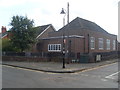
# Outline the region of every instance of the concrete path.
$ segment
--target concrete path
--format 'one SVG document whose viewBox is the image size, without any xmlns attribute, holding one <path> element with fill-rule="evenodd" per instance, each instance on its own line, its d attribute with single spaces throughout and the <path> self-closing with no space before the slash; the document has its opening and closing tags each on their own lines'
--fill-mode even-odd
<svg viewBox="0 0 120 90">
<path fill-rule="evenodd" d="M 63 70 L 62 65 L 62 63 L 56 62 L 25 62 L 11 61 L 2 61 L 2 65 L 6 65 L 16 67 L 30 69 L 40 71 L 46 72 L 59 73 L 73 73 L 78 72 L 89 69 L 98 67 L 113 63 L 117 62 L 119 60 L 117 59 L 112 59 L 114 60 L 100 61 L 102 62 L 92 63 L 75 63 L 65 64 L 65 68 Z"/>
</svg>

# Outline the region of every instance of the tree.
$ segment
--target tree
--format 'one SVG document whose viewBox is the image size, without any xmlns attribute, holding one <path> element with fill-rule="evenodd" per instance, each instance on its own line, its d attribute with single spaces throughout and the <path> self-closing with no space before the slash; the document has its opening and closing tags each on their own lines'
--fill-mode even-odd
<svg viewBox="0 0 120 90">
<path fill-rule="evenodd" d="M 13 47 L 10 40 L 8 39 L 2 39 L 2 51 L 19 51 Z"/>
<path fill-rule="evenodd" d="M 25 50 L 30 48 L 31 47 L 31 43 L 32 45 L 35 41 L 35 31 L 33 29 L 33 25 L 34 21 L 27 18 L 27 17 L 20 16 L 16 15 L 18 16 L 13 16 L 10 24 L 12 26 L 11 31 L 11 37 L 10 37 L 12 44 L 15 48 L 20 49 L 21 53 L 22 52 Z"/>
</svg>

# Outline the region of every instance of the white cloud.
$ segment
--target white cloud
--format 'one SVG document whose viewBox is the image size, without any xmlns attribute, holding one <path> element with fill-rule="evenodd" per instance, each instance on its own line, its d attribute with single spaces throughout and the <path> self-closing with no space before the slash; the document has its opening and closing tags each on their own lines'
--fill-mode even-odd
<svg viewBox="0 0 120 90">
<path fill-rule="evenodd" d="M 0 0 L 0 7 L 8 7 L 21 4 L 24 3 L 24 0 Z"/>
</svg>

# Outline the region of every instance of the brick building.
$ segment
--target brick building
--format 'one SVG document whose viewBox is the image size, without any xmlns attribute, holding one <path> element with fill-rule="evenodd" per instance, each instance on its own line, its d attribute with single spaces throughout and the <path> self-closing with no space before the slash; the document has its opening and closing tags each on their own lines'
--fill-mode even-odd
<svg viewBox="0 0 120 90">
<path fill-rule="evenodd" d="M 44 38 L 48 38 L 50 36 L 48 34 L 51 32 L 55 32 L 56 31 L 54 27 L 53 28 L 52 24 L 47 24 L 49 25 L 44 25 L 36 27 L 33 28 L 36 30 L 36 38 L 37 42 L 33 47 L 32 52 L 35 52 L 33 53 L 37 52 L 41 52 L 42 48 L 41 46 L 42 46 L 41 40 Z"/>
<path fill-rule="evenodd" d="M 42 43 L 41 48 L 39 51 L 39 52 L 50 53 L 62 53 L 63 51 L 63 43 L 65 43 L 65 55 L 66 57 L 70 57 L 71 58 L 67 60 L 70 61 L 73 59 L 78 60 L 76 59 L 80 60 L 81 57 L 85 55 L 88 57 L 88 62 L 95 62 L 98 58 L 98 60 L 102 60 L 107 59 L 112 57 L 116 57 L 117 45 L 117 36 L 109 33 L 95 23 L 78 17 L 76 18 L 68 24 L 57 31 L 51 32 L 49 32 L 48 37 L 44 37 L 39 39 Z"/>
<path fill-rule="evenodd" d="M 2 39 L 5 39 L 9 37 L 9 35 L 7 31 L 6 27 L 2 26 L 1 31 L 1 35 Z"/>
</svg>

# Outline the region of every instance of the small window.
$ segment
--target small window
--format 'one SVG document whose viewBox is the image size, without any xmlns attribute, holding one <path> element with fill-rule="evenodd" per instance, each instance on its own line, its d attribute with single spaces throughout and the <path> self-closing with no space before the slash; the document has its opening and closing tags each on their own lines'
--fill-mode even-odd
<svg viewBox="0 0 120 90">
<path fill-rule="evenodd" d="M 117 41 L 113 40 L 113 50 L 116 50 L 116 42 Z"/>
<path fill-rule="evenodd" d="M 98 43 L 99 47 L 99 50 L 103 50 L 103 38 L 99 38 L 99 45 Z"/>
<path fill-rule="evenodd" d="M 61 45 L 59 45 L 58 48 L 58 50 L 61 50 Z"/>
<path fill-rule="evenodd" d="M 48 45 L 48 51 L 51 50 L 51 45 Z"/>
<path fill-rule="evenodd" d="M 61 50 L 61 44 L 49 44 L 48 47 L 48 51 L 53 52 L 60 52 Z"/>
<path fill-rule="evenodd" d="M 53 50 L 56 50 L 56 45 L 53 45 Z"/>
<path fill-rule="evenodd" d="M 106 42 L 107 47 L 106 45 L 107 48 L 105 49 L 110 50 L 110 40 L 108 38 L 106 41 Z"/>
<path fill-rule="evenodd" d="M 95 38 L 94 37 L 90 37 L 90 45 L 91 49 L 95 49 Z"/>
<path fill-rule="evenodd" d="M 55 45 L 55 50 L 58 50 L 58 45 Z"/>
</svg>

